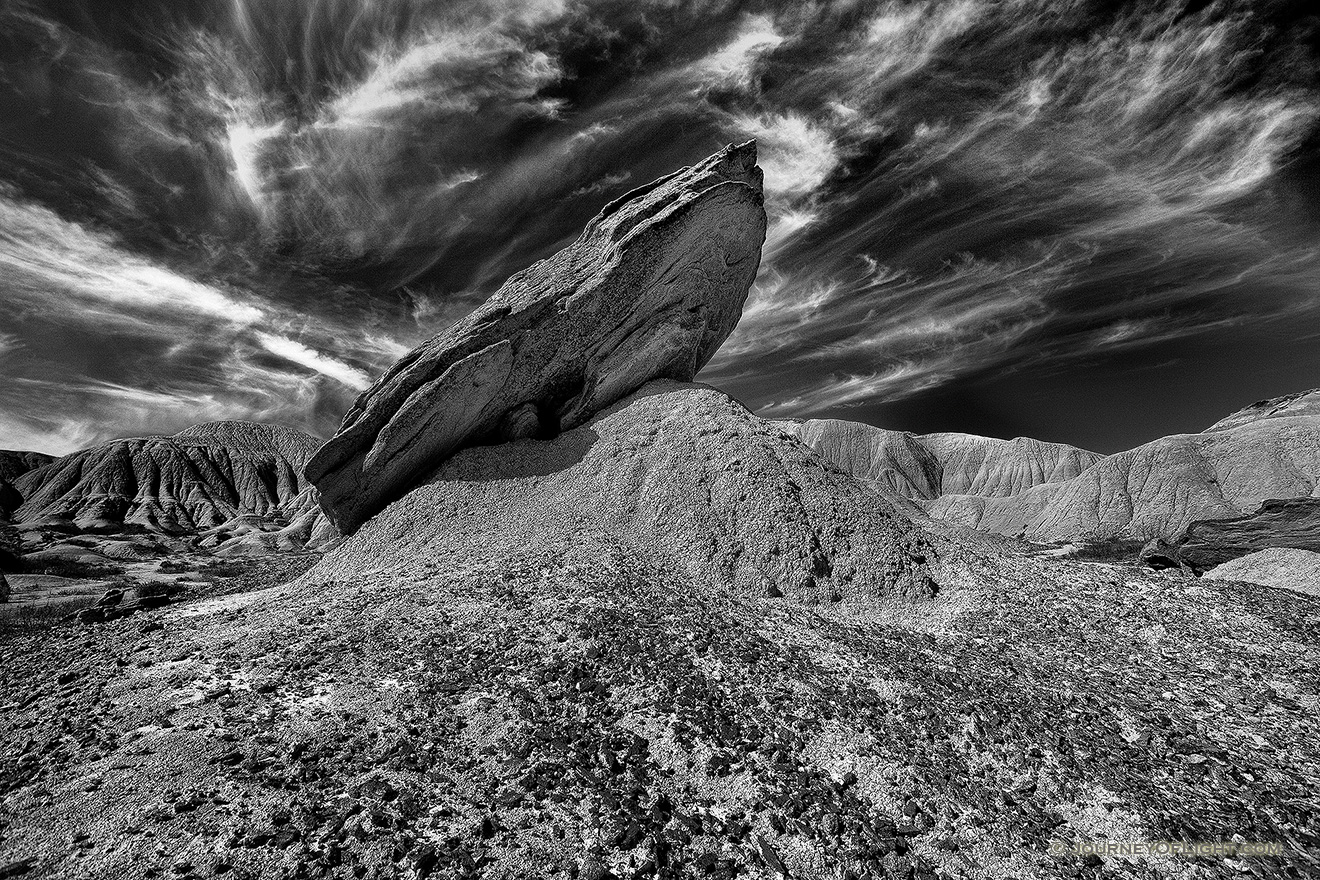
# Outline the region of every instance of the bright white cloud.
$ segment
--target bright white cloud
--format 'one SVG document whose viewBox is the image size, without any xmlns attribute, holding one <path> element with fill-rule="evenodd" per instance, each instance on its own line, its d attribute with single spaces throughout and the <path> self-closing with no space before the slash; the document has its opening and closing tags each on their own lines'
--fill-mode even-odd
<svg viewBox="0 0 1320 880">
<path fill-rule="evenodd" d="M 295 340 L 263 332 L 257 332 L 256 337 L 260 344 L 269 352 L 311 370 L 336 380 L 349 387 L 359 391 L 363 390 L 370 385 L 370 378 L 362 371 L 330 356 L 310 348 Z"/>
<path fill-rule="evenodd" d="M 751 71 L 758 57 L 783 43 L 785 38 L 776 29 L 772 20 L 767 15 L 747 15 L 743 20 L 740 28 L 731 41 L 717 51 L 698 62 L 697 71 L 702 78 L 713 78 L 725 85 L 735 85 L 745 87 L 749 84 Z"/>
<path fill-rule="evenodd" d="M 0 270 L 5 273 L 6 305 L 13 307 L 21 301 L 32 307 L 57 309 L 73 320 L 109 321 L 150 326 L 150 314 L 170 315 L 178 319 L 206 318 L 234 325 L 252 325 L 265 316 L 264 310 L 238 298 L 237 294 L 195 281 L 120 249 L 110 237 L 61 218 L 48 209 L 0 197 Z M 76 307 L 67 301 L 70 295 L 79 301 Z"/>
<path fill-rule="evenodd" d="M 821 186 L 838 164 L 839 157 L 830 132 L 798 113 L 790 113 L 735 117 L 735 123 L 741 131 L 757 140 L 759 162 L 765 174 L 765 187 L 768 195 L 792 198 L 811 194 Z"/>
<path fill-rule="evenodd" d="M 341 94 L 330 105 L 326 123 L 344 126 L 378 124 L 385 116 L 406 109 L 459 113 L 473 113 L 483 102 L 497 97 L 502 101 L 527 101 L 539 90 L 563 75 L 556 61 L 545 52 L 527 49 L 513 39 L 486 29 L 437 32 L 401 48 L 384 50 L 376 57 L 371 74 Z M 528 104 L 543 113 L 553 113 L 557 105 L 544 106 Z"/>
</svg>

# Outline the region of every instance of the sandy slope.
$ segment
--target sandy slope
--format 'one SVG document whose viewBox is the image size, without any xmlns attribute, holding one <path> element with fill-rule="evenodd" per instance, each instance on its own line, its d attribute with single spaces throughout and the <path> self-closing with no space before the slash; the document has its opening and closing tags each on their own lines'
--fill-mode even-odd
<svg viewBox="0 0 1320 880">
<path fill-rule="evenodd" d="M 1305 550 L 1288 548 L 1271 548 L 1252 553 L 1217 566 L 1205 575 L 1207 579 L 1240 581 L 1304 593 L 1313 596 L 1320 596 L 1320 553 Z"/>
</svg>

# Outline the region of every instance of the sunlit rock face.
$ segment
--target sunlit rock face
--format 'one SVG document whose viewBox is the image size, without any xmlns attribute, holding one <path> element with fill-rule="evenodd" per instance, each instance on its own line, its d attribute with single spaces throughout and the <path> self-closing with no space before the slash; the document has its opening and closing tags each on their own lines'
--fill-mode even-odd
<svg viewBox="0 0 1320 880">
<path fill-rule="evenodd" d="M 699 163 L 640 188 L 605 206 L 573 245 L 513 276 L 484 306 L 405 356 L 355 402 L 337 433 L 310 461 L 306 475 L 320 490 L 323 509 L 348 534 L 462 446 L 556 434 L 582 424 L 597 412 L 656 378 L 690 381 L 732 331 L 757 271 L 767 227 L 755 143 L 730 146 Z"/>
<path fill-rule="evenodd" d="M 1196 521 L 1234 519 L 1251 513 L 1268 499 L 1305 499 L 1315 494 L 1320 478 L 1320 420 L 1314 391 L 1251 405 L 1199 433 L 1171 435 L 1114 455 L 1102 456 L 1072 447 L 1021 438 L 1009 441 L 958 434 L 912 435 L 844 421 L 816 420 L 795 425 L 792 430 L 827 459 L 892 496 L 912 503 L 928 516 L 983 531 L 1048 540 L 1178 538 L 1192 523 L 1209 533 L 1215 526 Z M 1242 527 L 1250 532 L 1271 530 L 1292 514 L 1264 518 L 1269 524 Z M 1253 549 L 1268 545 L 1254 539 L 1233 537 L 1229 542 Z M 1276 527 L 1293 532 L 1307 528 L 1296 523 Z"/>
</svg>

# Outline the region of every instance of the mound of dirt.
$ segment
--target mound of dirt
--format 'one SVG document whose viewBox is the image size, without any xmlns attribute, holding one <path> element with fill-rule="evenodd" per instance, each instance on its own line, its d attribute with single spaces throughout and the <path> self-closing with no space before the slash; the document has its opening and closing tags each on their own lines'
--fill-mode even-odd
<svg viewBox="0 0 1320 880">
<path fill-rule="evenodd" d="M 1285 548 L 1270 548 L 1239 557 L 1216 567 L 1203 576 L 1208 579 L 1238 581 L 1291 590 L 1314 596 L 1320 596 L 1320 553 L 1305 550 Z"/>
<path fill-rule="evenodd" d="M 524 441 L 465 450 L 440 467 L 427 481 L 381 513 L 322 563 L 322 572 L 332 577 L 396 577 L 449 550 L 438 549 L 461 534 L 482 533 L 488 541 L 525 540 L 565 546 L 589 536 L 686 578 L 729 587 L 745 595 L 781 595 L 820 603 L 858 597 L 886 604 L 898 597 L 931 596 L 938 587 L 926 574 L 929 549 L 922 533 L 852 478 L 827 465 L 789 434 L 753 416 L 725 394 L 705 387 L 657 381 L 585 425 L 549 441 Z"/>
</svg>

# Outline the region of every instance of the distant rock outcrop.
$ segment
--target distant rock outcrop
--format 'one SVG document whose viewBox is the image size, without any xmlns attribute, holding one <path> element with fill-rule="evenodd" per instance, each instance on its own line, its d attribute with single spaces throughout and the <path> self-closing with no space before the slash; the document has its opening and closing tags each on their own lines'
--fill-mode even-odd
<svg viewBox="0 0 1320 880">
<path fill-rule="evenodd" d="M 1176 538 L 1194 521 L 1240 517 L 1269 499 L 1313 495 L 1320 477 L 1320 414 L 1315 410 L 1320 393 L 1312 392 L 1249 407 L 1201 433 L 1169 436 L 1122 453 L 1103 457 L 1067 446 L 1020 440 L 1000 441 L 961 435 L 930 435 L 944 442 L 838 422 L 808 422 L 798 429 L 804 440 L 838 465 L 920 505 L 929 516 L 979 530 L 1049 540 L 1124 538 Z"/>
<path fill-rule="evenodd" d="M 1320 417 L 1320 389 L 1295 393 L 1256 402 L 1220 420 L 1208 428 L 1205 432 L 1228 430 L 1253 422 L 1277 418 Z"/>
<path fill-rule="evenodd" d="M 1079 474 L 1104 456 L 1067 445 L 1022 438 L 1003 440 L 958 433 L 915 435 L 842 420 L 831 419 L 781 423 L 826 458 L 853 475 L 891 493 L 919 502 L 934 502 L 954 496 L 1008 497 L 1039 485 L 1063 481 Z"/>
<path fill-rule="evenodd" d="M 0 480 L 12 481 L 23 474 L 52 462 L 56 457 L 42 453 L 27 451 L 0 450 Z"/>
<path fill-rule="evenodd" d="M 511 277 L 485 305 L 404 357 L 356 401 L 335 436 L 313 458 L 306 469 L 330 518 L 348 534 L 463 446 L 536 436 L 547 437 L 583 424 L 597 412 L 656 378 L 690 380 L 732 331 L 757 270 L 767 225 L 754 142 L 726 148 L 702 162 L 631 192 L 606 206 L 573 245 Z"/>
<path fill-rule="evenodd" d="M 318 444 L 317 439 L 293 429 L 242 422 L 220 422 L 195 426 L 170 437 L 150 437 L 116 440 L 64 457 L 20 477 L 16 485 L 24 500 L 14 515 L 18 524 L 110 531 L 136 526 L 173 536 L 220 528 L 244 516 L 260 518 L 269 529 L 282 528 L 317 516 L 316 499 L 301 471 Z M 310 536 L 314 523 L 303 530 Z"/>
<path fill-rule="evenodd" d="M 1296 498 L 1266 500 L 1258 509 L 1249 515 L 1217 520 L 1202 520 L 1191 523 L 1178 542 L 1178 551 L 1185 562 L 1198 572 L 1208 570 L 1231 560 L 1268 548 L 1285 548 L 1320 551 L 1320 498 L 1300 497 Z"/>
</svg>

